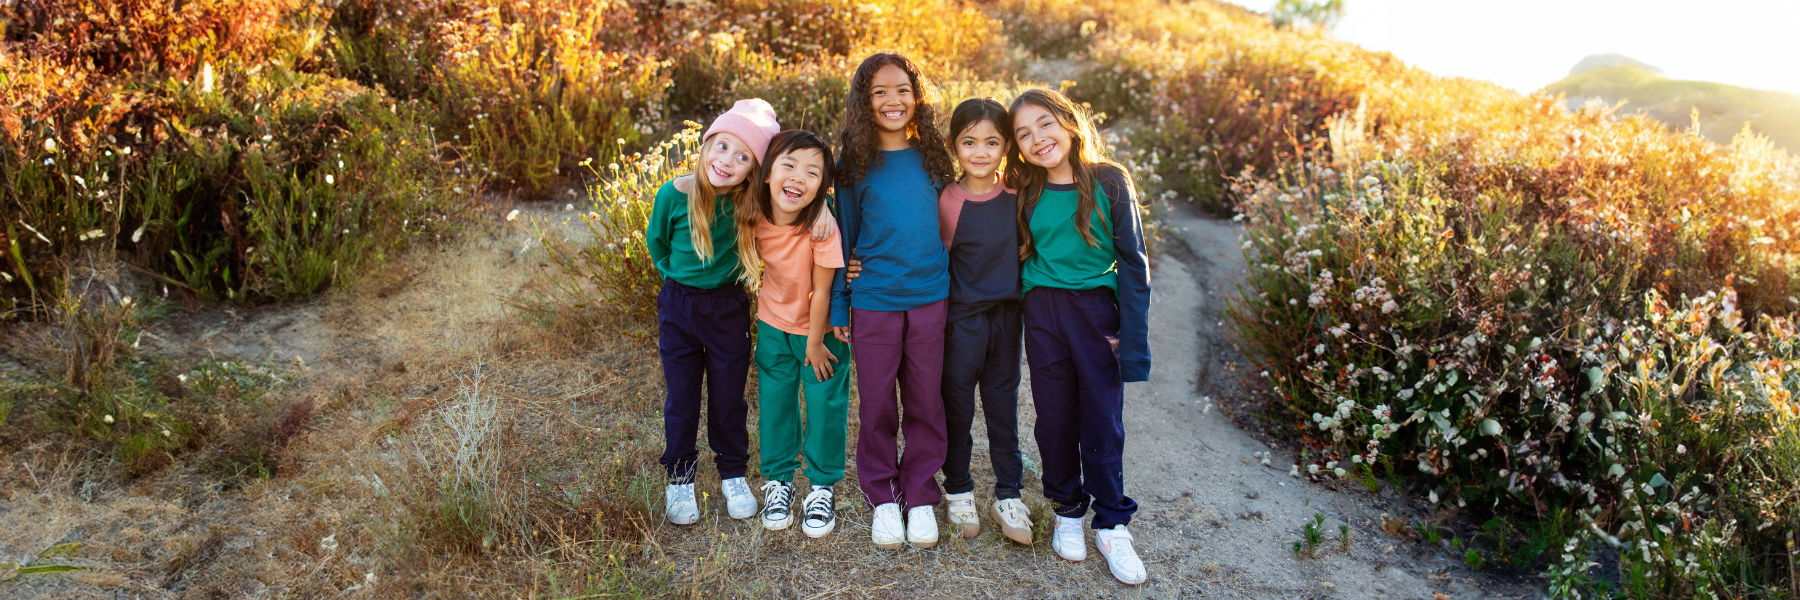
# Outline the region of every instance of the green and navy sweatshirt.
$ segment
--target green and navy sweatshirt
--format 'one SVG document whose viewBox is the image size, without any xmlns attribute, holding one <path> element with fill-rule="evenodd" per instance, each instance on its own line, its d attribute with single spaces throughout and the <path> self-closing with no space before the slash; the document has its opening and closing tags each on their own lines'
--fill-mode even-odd
<svg viewBox="0 0 1800 600">
<path fill-rule="evenodd" d="M 712 259 L 704 262 L 693 247 L 689 214 L 689 194 L 679 191 L 672 180 L 663 185 L 656 194 L 645 237 L 646 245 L 655 265 L 664 277 L 694 288 L 712 289 L 735 281 L 739 274 L 739 261 L 736 251 L 737 238 L 734 203 L 730 195 L 717 195 L 710 231 L 713 251 Z"/>
<path fill-rule="evenodd" d="M 1084 290 L 1105 287 L 1114 289 L 1120 314 L 1119 353 L 1123 382 L 1146 381 L 1152 364 L 1148 340 L 1148 314 L 1150 295 L 1148 264 L 1139 214 L 1126 174 L 1118 168 L 1103 166 L 1095 173 L 1095 201 L 1103 210 L 1094 211 L 1095 230 L 1111 234 L 1099 237 L 1099 248 L 1089 246 L 1073 225 L 1079 197 L 1075 184 L 1046 184 L 1037 202 L 1023 214 L 1032 236 L 1033 254 L 1023 264 L 1021 276 L 1025 294 L 1038 287 Z"/>
</svg>

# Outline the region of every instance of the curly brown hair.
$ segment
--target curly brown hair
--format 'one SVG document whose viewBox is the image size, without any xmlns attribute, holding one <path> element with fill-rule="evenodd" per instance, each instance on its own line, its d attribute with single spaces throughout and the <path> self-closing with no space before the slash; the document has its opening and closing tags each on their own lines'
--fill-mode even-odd
<svg viewBox="0 0 1800 600">
<path fill-rule="evenodd" d="M 927 173 L 939 184 L 954 181 L 955 163 L 947 149 L 945 138 L 937 126 L 935 111 L 930 101 L 932 96 L 923 84 L 925 80 L 916 65 L 901 53 L 881 52 L 870 56 L 861 62 L 852 79 L 845 109 L 844 124 L 839 135 L 842 162 L 837 174 L 839 181 L 849 183 L 861 180 L 872 169 L 880 165 L 881 157 L 870 92 L 873 78 L 883 67 L 893 65 L 905 72 L 915 91 L 916 101 L 912 120 L 907 127 L 907 135 L 922 154 Z"/>
</svg>

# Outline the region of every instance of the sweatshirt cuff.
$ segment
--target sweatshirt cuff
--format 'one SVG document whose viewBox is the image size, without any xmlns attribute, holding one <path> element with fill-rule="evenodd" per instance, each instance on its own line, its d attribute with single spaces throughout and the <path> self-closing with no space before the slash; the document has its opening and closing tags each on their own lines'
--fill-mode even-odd
<svg viewBox="0 0 1800 600">
<path fill-rule="evenodd" d="M 1147 381 L 1151 366 L 1151 361 L 1147 359 L 1143 360 L 1121 361 L 1122 379 L 1125 382 L 1140 382 Z"/>
<path fill-rule="evenodd" d="M 849 310 L 847 306 L 841 306 L 835 303 L 830 306 L 830 314 L 829 321 L 831 326 L 836 327 L 849 326 Z"/>
</svg>

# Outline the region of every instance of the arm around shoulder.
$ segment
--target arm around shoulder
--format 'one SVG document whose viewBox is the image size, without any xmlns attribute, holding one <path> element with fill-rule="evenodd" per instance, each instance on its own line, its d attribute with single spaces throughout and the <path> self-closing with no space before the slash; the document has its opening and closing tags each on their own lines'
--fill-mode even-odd
<svg viewBox="0 0 1800 600">
<path fill-rule="evenodd" d="M 860 208 L 859 199 L 854 192 L 854 185 L 839 181 L 836 186 L 836 207 L 838 211 L 838 226 L 844 260 L 847 265 L 855 246 L 860 227 Z M 830 326 L 841 327 L 850 326 L 850 307 L 852 295 L 845 277 L 846 269 L 834 269 L 831 288 L 830 309 Z"/>
</svg>

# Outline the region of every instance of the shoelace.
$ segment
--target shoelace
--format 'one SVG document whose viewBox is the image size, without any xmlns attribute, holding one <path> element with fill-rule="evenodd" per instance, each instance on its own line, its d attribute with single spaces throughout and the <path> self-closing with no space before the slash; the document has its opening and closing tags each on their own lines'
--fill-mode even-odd
<svg viewBox="0 0 1800 600">
<path fill-rule="evenodd" d="M 778 509 L 785 513 L 791 501 L 791 487 L 778 481 L 770 480 L 760 488 L 765 494 L 767 508 L 773 510 Z"/>
<path fill-rule="evenodd" d="M 807 517 L 810 519 L 816 517 L 820 520 L 828 520 L 832 515 L 833 496 L 830 494 L 822 494 L 815 497 L 807 504 Z"/>
</svg>

